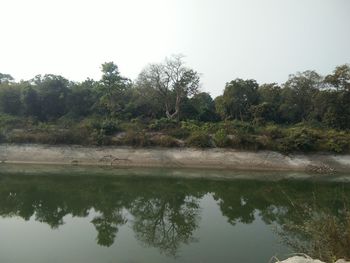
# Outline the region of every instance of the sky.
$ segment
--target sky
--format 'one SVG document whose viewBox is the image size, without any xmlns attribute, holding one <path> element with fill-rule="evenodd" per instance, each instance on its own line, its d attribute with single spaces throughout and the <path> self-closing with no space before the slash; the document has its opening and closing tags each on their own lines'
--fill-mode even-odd
<svg viewBox="0 0 350 263">
<path fill-rule="evenodd" d="M 350 62 L 350 0 L 0 0 L 0 72 L 10 74 L 18 81 L 22 79 L 27 80 L 39 74 L 58 74 L 75 81 L 82 81 L 87 78 L 99 79 L 101 75 L 101 63 L 113 60 L 117 64 L 122 75 L 134 80 L 147 64 L 160 62 L 173 54 L 184 54 L 187 66 L 201 73 L 202 90 L 208 92 L 214 97 L 221 94 L 227 82 L 237 78 L 254 79 L 261 83 L 284 83 L 290 74 L 306 70 L 315 70 L 321 74 L 327 74 L 333 71 L 335 66 Z"/>
</svg>

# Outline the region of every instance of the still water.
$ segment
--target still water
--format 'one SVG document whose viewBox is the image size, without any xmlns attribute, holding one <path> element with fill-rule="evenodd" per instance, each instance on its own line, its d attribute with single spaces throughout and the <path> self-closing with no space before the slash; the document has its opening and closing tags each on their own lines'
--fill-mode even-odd
<svg viewBox="0 0 350 263">
<path fill-rule="evenodd" d="M 123 262 L 127 263 L 146 262 L 236 262 L 254 263 L 267 262 L 274 256 L 284 258 L 294 251 L 293 242 L 307 242 L 307 238 L 291 227 L 305 222 L 308 216 L 327 213 L 337 215 L 350 195 L 350 185 L 343 182 L 330 182 L 326 180 L 302 179 L 297 180 L 293 179 L 273 180 L 259 178 L 246 180 L 241 176 L 233 180 L 223 179 L 189 178 L 169 176 L 162 176 L 163 171 L 148 170 L 146 174 L 141 170 L 104 170 L 72 168 L 46 172 L 42 169 L 37 172 L 23 168 L 15 172 L 4 169 L 0 170 L 0 262 L 14 263 L 67 262 Z M 177 175 L 186 175 L 186 171 L 177 171 Z"/>
</svg>

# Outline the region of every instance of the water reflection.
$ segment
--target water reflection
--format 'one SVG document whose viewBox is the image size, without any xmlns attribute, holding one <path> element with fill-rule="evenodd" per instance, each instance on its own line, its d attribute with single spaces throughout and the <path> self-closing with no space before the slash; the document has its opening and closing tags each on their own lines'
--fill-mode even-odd
<svg viewBox="0 0 350 263">
<path fill-rule="evenodd" d="M 115 242 L 120 227 L 128 223 L 134 231 L 136 237 L 144 246 L 157 248 L 166 255 L 176 256 L 181 245 L 196 242 L 195 231 L 199 227 L 201 215 L 200 201 L 208 193 L 214 197 L 223 215 L 230 224 L 234 225 L 240 222 L 246 224 L 252 223 L 257 213 L 266 224 L 273 224 L 277 226 L 279 235 L 292 247 L 306 250 L 313 246 L 315 237 L 303 230 L 307 223 L 309 228 L 325 215 L 330 216 L 342 223 L 347 221 L 345 210 L 350 207 L 350 187 L 344 184 L 318 183 L 306 181 L 287 181 L 273 182 L 234 180 L 236 181 L 221 181 L 149 178 L 139 177 L 129 178 L 125 177 L 77 176 L 62 175 L 58 176 L 32 176 L 20 175 L 0 175 L 0 216 L 5 217 L 19 216 L 26 220 L 34 217 L 36 221 L 48 224 L 52 228 L 58 228 L 65 223 L 63 219 L 67 214 L 76 217 L 87 217 L 92 209 L 97 212 L 91 222 L 97 232 L 96 240 L 99 245 L 109 247 Z"/>
</svg>

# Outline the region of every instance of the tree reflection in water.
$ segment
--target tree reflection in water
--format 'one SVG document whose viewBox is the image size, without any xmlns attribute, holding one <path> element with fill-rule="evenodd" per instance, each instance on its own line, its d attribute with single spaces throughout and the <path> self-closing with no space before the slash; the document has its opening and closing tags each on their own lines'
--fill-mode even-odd
<svg viewBox="0 0 350 263">
<path fill-rule="evenodd" d="M 109 211 L 100 215 L 96 217 L 91 221 L 92 223 L 95 227 L 98 233 L 97 238 L 97 243 L 102 246 L 107 246 L 107 247 L 111 246 L 114 242 L 116 235 L 118 231 L 118 226 L 120 225 L 124 225 L 127 221 L 121 213 L 117 210 L 118 211 Z"/>
<path fill-rule="evenodd" d="M 251 224 L 257 215 L 267 224 L 272 224 L 277 227 L 279 235 L 297 252 L 316 253 L 326 245 L 319 240 L 325 238 L 329 244 L 332 236 L 320 231 L 320 222 L 327 222 L 326 229 L 334 229 L 333 233 L 344 233 L 339 237 L 341 240 L 328 255 L 318 255 L 327 258 L 334 255 L 346 257 L 350 240 L 350 223 L 347 211 L 350 206 L 350 186 L 342 184 L 302 181 L 290 181 L 268 182 L 248 180 L 218 181 L 135 177 L 131 178 L 87 175 L 82 176 L 30 176 L 1 174 L 0 179 L 0 215 L 4 217 L 19 216 L 26 220 L 32 218 L 56 228 L 64 224 L 64 216 L 68 215 L 80 217 L 87 217 L 92 209 L 97 212 L 91 222 L 97 231 L 97 244 L 109 247 L 115 242 L 119 227 L 129 223 L 137 238 L 143 245 L 157 248 L 166 255 L 176 256 L 182 245 L 196 241 L 194 234 L 199 225 L 201 212 L 200 201 L 208 192 L 216 200 L 222 213 L 230 224 L 242 223 Z"/>
<path fill-rule="evenodd" d="M 154 198 L 150 199 L 146 198 L 137 198 L 133 204 L 131 212 L 135 218 L 133 226 L 137 239 L 149 246 L 156 247 L 166 254 L 175 256 L 181 244 L 187 244 L 196 240 L 192 237 L 194 230 L 198 227 L 199 211 L 198 199 L 191 197 L 187 197 L 183 195 L 178 195 L 174 194 L 160 198 Z"/>
</svg>

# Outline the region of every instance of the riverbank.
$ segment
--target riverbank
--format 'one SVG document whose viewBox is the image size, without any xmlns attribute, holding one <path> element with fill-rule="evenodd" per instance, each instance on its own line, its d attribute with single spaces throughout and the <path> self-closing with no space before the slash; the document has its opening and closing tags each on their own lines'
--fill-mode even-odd
<svg viewBox="0 0 350 263">
<path fill-rule="evenodd" d="M 142 148 L 120 147 L 96 147 L 74 146 L 57 146 L 33 144 L 23 144 L 19 145 L 7 144 L 0 144 L 0 163 L 44 164 L 87 165 L 126 167 L 156 167 L 179 168 L 198 168 L 211 169 L 271 171 L 293 171 L 326 173 L 337 172 L 350 172 L 350 155 L 324 154 L 295 154 L 285 155 L 280 153 L 269 151 L 263 151 L 253 152 L 214 148 L 215 149 L 171 148 Z"/>
</svg>

